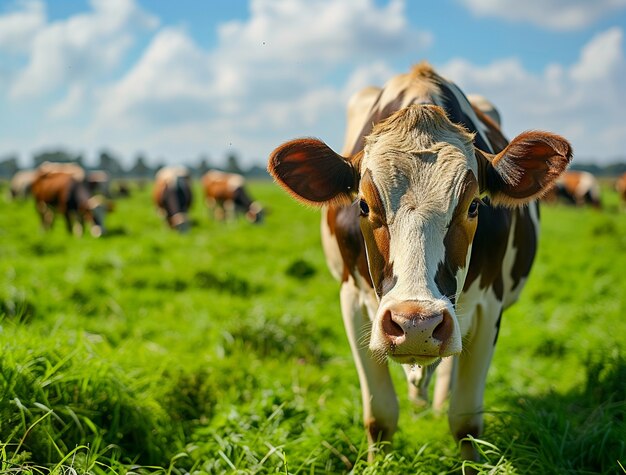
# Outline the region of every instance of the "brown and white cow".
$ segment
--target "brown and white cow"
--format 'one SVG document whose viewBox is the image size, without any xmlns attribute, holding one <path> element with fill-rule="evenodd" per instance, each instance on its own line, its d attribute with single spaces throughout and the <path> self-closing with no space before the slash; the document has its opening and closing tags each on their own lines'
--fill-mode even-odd
<svg viewBox="0 0 626 475">
<path fill-rule="evenodd" d="M 599 182 L 594 175 L 588 172 L 584 171 L 569 170 L 563 174 L 546 194 L 544 198 L 545 202 L 555 202 L 559 200 L 571 205 L 580 206 L 589 205 L 596 208 L 601 208 L 601 195 Z"/>
<path fill-rule="evenodd" d="M 156 174 L 153 192 L 153 199 L 159 211 L 165 218 L 167 223 L 172 229 L 176 229 L 180 232 L 188 232 L 190 225 L 188 211 L 191 206 L 193 197 L 192 193 L 191 178 L 189 171 L 185 166 L 168 166 L 160 169 Z"/>
<path fill-rule="evenodd" d="M 459 88 L 439 75 L 425 62 L 390 80 L 365 112 L 347 126 L 361 130 L 345 147 L 342 157 L 318 139 L 297 139 L 281 145 L 271 155 L 268 168 L 275 180 L 299 201 L 323 207 L 322 238 L 331 273 L 341 280 L 340 300 L 343 318 L 360 380 L 365 423 L 372 459 L 377 441 L 391 441 L 397 426 L 399 407 L 387 364 L 388 358 L 402 364 L 415 394 L 423 394 L 430 372 L 419 369 L 446 359 L 455 367 L 449 372 L 451 396 L 448 415 L 451 432 L 457 440 L 480 435 L 483 427 L 482 408 L 486 376 L 498 334 L 502 311 L 516 301 L 524 285 L 535 255 L 538 236 L 538 208 L 535 201 L 563 172 L 573 156 L 569 143 L 557 134 L 535 131 L 523 133 L 508 143 L 493 121 L 473 109 Z M 478 458 L 470 442 L 460 444 L 463 458 Z"/>
<path fill-rule="evenodd" d="M 217 220 L 234 219 L 237 213 L 240 212 L 244 214 L 247 220 L 253 223 L 258 223 L 262 222 L 263 216 L 263 209 L 259 203 L 252 200 L 245 188 L 245 178 L 238 174 L 228 173 L 216 170 L 212 170 L 205 173 L 202 178 L 202 186 L 207 206 L 213 210 L 214 215 Z"/>
<path fill-rule="evenodd" d="M 98 237 L 105 233 L 104 220 L 108 205 L 100 197 L 92 195 L 84 180 L 79 179 L 80 175 L 77 168 L 69 169 L 54 167 L 40 167 L 31 188 L 43 227 L 47 230 L 52 227 L 56 213 L 63 214 L 68 232 L 83 235 L 85 223 L 90 224 L 90 232 L 94 237 Z M 84 179 L 84 170 L 81 174 Z"/>
</svg>

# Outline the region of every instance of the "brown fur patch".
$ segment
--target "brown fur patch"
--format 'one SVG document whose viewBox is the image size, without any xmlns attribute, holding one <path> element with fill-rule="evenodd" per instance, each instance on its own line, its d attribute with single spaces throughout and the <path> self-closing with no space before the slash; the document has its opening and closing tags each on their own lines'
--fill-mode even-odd
<svg viewBox="0 0 626 475">
<path fill-rule="evenodd" d="M 460 199 L 444 238 L 444 245 L 446 252 L 444 261 L 440 263 L 435 278 L 435 282 L 442 293 L 454 302 L 457 290 L 456 276 L 459 269 L 465 267 L 467 259 L 467 253 L 474 238 L 479 217 L 469 219 L 467 213 L 470 204 L 478 196 L 478 183 L 472 172 L 467 172 Z"/>
<path fill-rule="evenodd" d="M 333 227 L 344 265 L 344 269 L 342 277 L 342 281 L 346 281 L 350 275 L 356 279 L 358 274 L 367 282 L 370 287 L 373 287 L 370 277 L 365 249 L 365 245 L 359 225 L 359 218 L 358 203 L 354 203 L 349 206 L 331 206 L 329 209 L 329 216 L 332 214 L 335 218 Z"/>
<path fill-rule="evenodd" d="M 376 292 L 380 296 L 389 291 L 393 285 L 393 265 L 390 261 L 390 235 L 385 210 L 378 190 L 372 179 L 369 168 L 362 177 L 360 185 L 361 196 L 369 206 L 369 216 L 360 218 L 360 226 L 366 245 L 369 261 L 369 270 Z"/>
<path fill-rule="evenodd" d="M 497 298 L 502 300 L 503 294 L 502 263 L 506 251 L 511 222 L 511 211 L 506 208 L 494 207 L 486 203 L 479 212 L 477 229 L 474 238 L 470 263 L 464 287 L 464 291 L 468 289 L 476 279 L 480 278 L 480 288 L 493 287 Z"/>
<path fill-rule="evenodd" d="M 37 177 L 33 183 L 32 188 L 32 193 L 37 203 L 45 203 L 56 208 L 61 213 L 65 213 L 71 191 L 76 182 L 71 174 L 62 172 L 53 172 L 42 174 Z"/>
<path fill-rule="evenodd" d="M 283 144 L 273 151 L 269 159 L 268 170 L 278 183 L 296 199 L 307 204 L 319 206 L 335 201 L 344 203 L 349 202 L 358 185 L 358 168 L 353 167 L 351 163 L 328 147 L 325 143 L 315 139 L 297 139 Z"/>
<path fill-rule="evenodd" d="M 572 158 L 572 150 L 569 142 L 557 135 L 546 132 L 531 131 L 523 133 L 514 139 L 506 148 L 491 159 L 491 166 L 487 170 L 488 175 L 487 179 L 488 187 L 494 204 L 502 205 L 515 206 L 542 196 L 547 191 L 566 168 Z"/>
</svg>

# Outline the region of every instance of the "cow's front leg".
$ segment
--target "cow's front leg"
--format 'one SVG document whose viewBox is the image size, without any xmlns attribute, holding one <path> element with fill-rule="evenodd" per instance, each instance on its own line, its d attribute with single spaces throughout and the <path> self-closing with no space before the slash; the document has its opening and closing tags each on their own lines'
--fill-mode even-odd
<svg viewBox="0 0 626 475">
<path fill-rule="evenodd" d="M 363 407 L 363 417 L 369 444 L 368 460 L 372 461 L 376 452 L 376 442 L 388 442 L 383 447 L 388 450 L 397 426 L 399 407 L 386 361 L 382 361 L 373 357 L 368 348 L 369 335 L 371 324 L 366 307 L 361 301 L 360 292 L 351 276 L 342 284 L 340 296 L 343 320 L 359 377 Z"/>
<path fill-rule="evenodd" d="M 429 387 L 432 376 L 436 374 L 432 408 L 437 414 L 441 411 L 448 395 L 453 362 L 453 357 L 447 357 L 442 359 L 437 363 L 424 367 L 413 365 L 402 365 L 407 378 L 409 389 L 409 399 L 418 406 L 426 406 L 429 402 Z"/>
<path fill-rule="evenodd" d="M 65 217 L 67 230 L 69 234 L 73 234 L 78 237 L 81 237 L 83 233 L 84 221 L 79 213 L 75 215 L 71 210 L 67 210 L 64 215 Z"/>
<path fill-rule="evenodd" d="M 66 226 L 66 229 L 69 234 L 71 234 L 74 232 L 73 221 L 72 219 L 69 211 L 65 211 L 67 212 L 64 212 L 64 218 Z"/>
<path fill-rule="evenodd" d="M 236 218 L 236 206 L 235 202 L 231 199 L 230 199 L 223 201 L 223 207 L 225 219 L 227 221 L 234 221 Z"/>
<path fill-rule="evenodd" d="M 39 212 L 43 229 L 47 231 L 47 230 L 51 229 L 54 219 L 54 212 L 45 202 L 41 201 L 37 201 L 36 206 L 38 212 Z"/>
<path fill-rule="evenodd" d="M 433 410 L 437 413 L 441 412 L 448 396 L 452 375 L 454 363 L 454 356 L 450 356 L 442 359 L 436 370 L 436 376 L 433 400 Z"/>
<path fill-rule="evenodd" d="M 498 303 L 484 307 L 478 307 L 474 316 L 473 324 L 464 345 L 462 353 L 456 358 L 451 377 L 452 381 L 449 414 L 449 423 L 452 434 L 458 442 L 470 435 L 477 438 L 481 435 L 483 427 L 483 398 L 487 374 L 494 350 L 498 330 L 497 323 L 502 310 Z M 460 448 L 462 458 L 468 460 L 478 460 L 479 456 L 473 445 L 467 441 L 463 441 Z"/>
<path fill-rule="evenodd" d="M 429 399 L 428 393 L 430 382 L 436 368 L 436 365 L 432 365 L 424 367 L 416 365 L 403 364 L 402 366 L 408 381 L 408 391 L 409 399 L 415 404 L 420 407 L 428 405 Z"/>
</svg>

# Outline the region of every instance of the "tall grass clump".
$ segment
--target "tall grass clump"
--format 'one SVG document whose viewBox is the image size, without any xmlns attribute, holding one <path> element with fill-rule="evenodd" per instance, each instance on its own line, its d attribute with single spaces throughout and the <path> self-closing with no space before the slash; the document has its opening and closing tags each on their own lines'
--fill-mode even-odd
<svg viewBox="0 0 626 475">
<path fill-rule="evenodd" d="M 58 463 L 71 451 L 89 441 L 110 448 L 110 455 L 130 463 L 163 463 L 181 443 L 162 405 L 155 396 L 151 382 L 145 375 L 129 373 L 106 356 L 111 350 L 101 343 L 90 342 L 89 335 L 60 333 L 36 336 L 27 331 L 14 329 L 12 341 L 4 341 L 0 349 L 0 439 L 15 460 L 34 462 L 43 465 Z"/>
</svg>

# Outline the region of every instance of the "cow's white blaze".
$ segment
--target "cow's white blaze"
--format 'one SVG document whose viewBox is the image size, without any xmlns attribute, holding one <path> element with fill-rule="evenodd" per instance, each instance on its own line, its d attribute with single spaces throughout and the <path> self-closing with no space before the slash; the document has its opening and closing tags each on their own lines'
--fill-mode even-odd
<svg viewBox="0 0 626 475">
<path fill-rule="evenodd" d="M 376 130 L 368 140 L 361 166 L 362 171 L 368 170 L 382 202 L 389 232 L 389 262 L 393 266 L 394 284 L 382 297 L 373 324 L 370 348 L 375 353 L 388 352 L 389 343 L 383 334 L 381 321 L 385 312 L 399 302 L 418 301 L 432 313 L 448 312 L 453 318 L 453 331 L 444 356 L 461 351 L 461 335 L 451 299 L 454 295 L 443 295 L 436 283 L 436 275 L 440 265 L 446 258 L 445 236 L 463 192 L 468 173 L 478 174 L 472 143 L 472 136 L 446 120 L 442 113 L 435 112 L 431 128 L 425 129 L 422 121 L 415 121 L 420 108 L 410 108 L 397 120 L 404 123 L 380 132 Z M 414 356 L 426 355 L 433 356 L 427 344 L 420 348 L 420 342 L 408 342 L 404 351 Z M 462 288 L 469 259 L 468 251 L 465 266 L 455 277 L 458 289 Z M 417 359 L 418 364 L 427 362 Z"/>
</svg>

